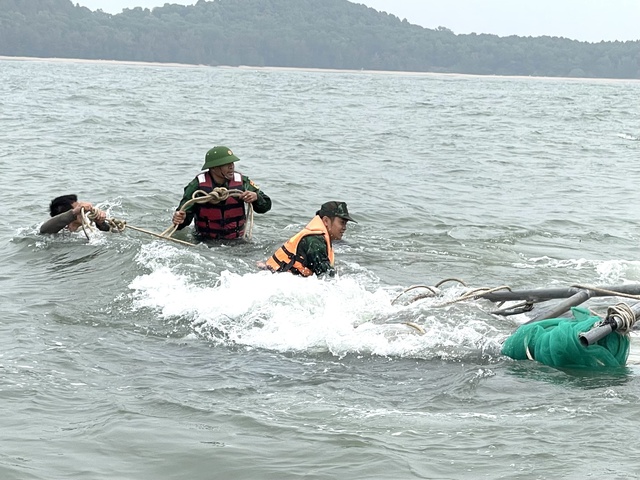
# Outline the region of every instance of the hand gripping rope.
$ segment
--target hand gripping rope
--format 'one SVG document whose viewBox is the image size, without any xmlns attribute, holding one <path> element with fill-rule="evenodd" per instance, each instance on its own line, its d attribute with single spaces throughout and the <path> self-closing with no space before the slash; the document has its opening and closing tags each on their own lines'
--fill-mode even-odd
<svg viewBox="0 0 640 480">
<path fill-rule="evenodd" d="M 184 212 L 187 208 L 194 204 L 201 204 L 210 203 L 217 204 L 225 201 L 230 197 L 240 198 L 244 192 L 237 189 L 228 189 L 224 187 L 216 187 L 210 192 L 206 192 L 202 190 L 196 190 L 193 194 L 191 199 L 186 202 L 179 210 Z M 111 232 L 121 233 L 127 228 L 154 236 L 160 238 L 189 246 L 195 246 L 195 244 L 178 239 L 172 237 L 178 226 L 173 224 L 160 234 L 155 233 L 141 228 L 130 225 L 124 220 L 113 218 L 104 219 L 109 226 Z M 93 231 L 91 224 L 97 217 L 97 210 L 95 209 L 85 215 L 84 209 L 82 209 L 82 229 L 89 240 L 88 231 Z M 253 227 L 253 206 L 248 203 L 247 220 L 247 224 L 243 237 L 246 241 L 251 239 Z"/>
<path fill-rule="evenodd" d="M 237 189 L 228 189 L 224 187 L 216 187 L 210 192 L 206 192 L 202 190 L 197 190 L 193 193 L 192 198 L 183 204 L 179 211 L 184 211 L 193 204 L 201 204 L 210 203 L 217 204 L 225 201 L 230 197 L 240 198 L 244 192 Z M 247 215 L 247 226 L 245 230 L 243 238 L 247 240 L 251 240 L 253 225 L 253 207 L 249 203 Z M 173 224 L 160 234 L 162 238 L 170 238 L 177 229 L 177 225 Z"/>
<path fill-rule="evenodd" d="M 156 237 L 161 238 L 185 245 L 190 246 L 195 246 L 194 244 L 174 238 L 168 237 L 130 225 L 128 225 L 126 221 L 115 218 L 106 218 L 105 221 L 110 227 L 109 231 L 113 233 L 122 233 L 127 228 L 145 233 Z M 97 209 L 93 208 L 90 212 L 85 213 L 84 209 L 81 210 L 82 222 L 82 228 L 88 241 L 90 239 L 88 232 L 94 232 L 92 225 L 97 217 Z"/>
</svg>

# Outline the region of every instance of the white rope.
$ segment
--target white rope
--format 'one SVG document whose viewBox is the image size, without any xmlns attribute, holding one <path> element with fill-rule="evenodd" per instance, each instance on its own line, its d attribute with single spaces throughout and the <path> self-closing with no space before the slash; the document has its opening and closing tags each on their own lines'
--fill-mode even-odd
<svg viewBox="0 0 640 480">
<path fill-rule="evenodd" d="M 616 329 L 616 332 L 622 335 L 624 335 L 630 332 L 634 325 L 636 320 L 635 315 L 632 309 L 627 304 L 623 303 L 619 303 L 618 305 L 610 306 L 607 310 L 607 318 L 608 318 L 614 315 L 620 318 L 622 322 L 622 326 Z"/>
</svg>

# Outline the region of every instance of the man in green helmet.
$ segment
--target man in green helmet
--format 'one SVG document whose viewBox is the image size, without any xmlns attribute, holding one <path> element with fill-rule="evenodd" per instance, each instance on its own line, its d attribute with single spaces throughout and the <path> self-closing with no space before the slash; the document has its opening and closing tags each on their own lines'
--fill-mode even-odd
<svg viewBox="0 0 640 480">
<path fill-rule="evenodd" d="M 207 152 L 202 170 L 184 189 L 184 194 L 177 210 L 174 214 L 172 220 L 179 230 L 187 226 L 195 219 L 195 228 L 197 236 L 204 239 L 239 239 L 243 238 L 247 221 L 247 211 L 245 203 L 249 203 L 255 213 L 265 213 L 271 209 L 271 199 L 253 182 L 247 176 L 235 171 L 235 162 L 240 161 L 230 149 L 224 146 L 215 146 Z M 197 203 L 191 202 L 196 191 L 202 191 L 209 195 L 208 203 Z M 207 196 L 200 192 L 195 196 L 200 197 Z"/>
</svg>

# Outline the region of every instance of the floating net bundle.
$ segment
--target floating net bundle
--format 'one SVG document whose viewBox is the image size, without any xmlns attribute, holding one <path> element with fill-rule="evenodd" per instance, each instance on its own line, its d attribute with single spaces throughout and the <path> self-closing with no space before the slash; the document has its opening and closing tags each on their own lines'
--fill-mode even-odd
<svg viewBox="0 0 640 480">
<path fill-rule="evenodd" d="M 600 317 L 593 315 L 587 308 L 573 307 L 571 310 L 574 318 L 558 318 L 543 320 L 521 326 L 503 343 L 502 354 L 517 360 L 531 359 L 552 367 L 561 368 L 595 368 L 625 366 L 628 357 L 630 344 L 629 336 L 613 332 L 601 339 L 596 343 L 587 347 L 580 343 L 579 334 L 588 331 L 597 323 L 601 321 Z"/>
</svg>

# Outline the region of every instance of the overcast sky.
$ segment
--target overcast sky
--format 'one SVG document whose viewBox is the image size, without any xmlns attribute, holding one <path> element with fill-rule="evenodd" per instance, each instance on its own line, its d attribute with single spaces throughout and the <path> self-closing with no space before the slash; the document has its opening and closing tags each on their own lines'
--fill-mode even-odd
<svg viewBox="0 0 640 480">
<path fill-rule="evenodd" d="M 545 35 L 556 36 L 591 42 L 619 40 L 640 40 L 640 0 L 352 0 L 353 3 L 361 3 L 378 10 L 393 14 L 400 18 L 427 28 L 447 27 L 457 34 L 472 33 L 489 33 L 498 35 L 539 36 Z M 169 3 L 188 5 L 194 4 L 196 0 L 71 0 L 93 10 L 100 9 L 109 13 L 120 13 L 123 8 L 133 8 L 137 6 L 151 8 Z"/>
</svg>

